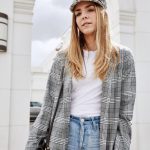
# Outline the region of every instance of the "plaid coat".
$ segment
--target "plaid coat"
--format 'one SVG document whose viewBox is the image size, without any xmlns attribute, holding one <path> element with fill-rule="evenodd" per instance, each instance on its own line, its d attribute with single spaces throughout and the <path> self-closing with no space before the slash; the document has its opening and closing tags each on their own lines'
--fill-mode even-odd
<svg viewBox="0 0 150 150">
<path fill-rule="evenodd" d="M 100 133 L 100 137 L 99 141 L 101 150 L 129 150 L 131 141 L 131 123 L 133 112 L 134 103 L 136 95 L 136 81 L 134 61 L 132 53 L 126 49 L 120 49 L 120 55 L 121 61 L 113 72 L 111 65 L 106 78 L 103 82 L 102 87 L 101 112 Z M 71 102 L 71 96 L 72 78 L 68 71 L 68 67 L 66 67 L 67 60 L 64 52 L 58 52 L 53 63 L 49 76 L 47 84 L 47 88 L 44 99 L 44 102 L 40 112 L 31 129 L 28 141 L 26 145 L 26 150 L 36 150 L 37 144 L 44 135 L 45 137 L 48 126 L 50 120 L 52 119 L 54 111 L 55 110 L 57 101 L 59 100 L 58 110 L 56 114 L 50 139 L 50 146 L 51 150 L 67 150 L 67 147 L 69 128 L 70 106 Z"/>
</svg>

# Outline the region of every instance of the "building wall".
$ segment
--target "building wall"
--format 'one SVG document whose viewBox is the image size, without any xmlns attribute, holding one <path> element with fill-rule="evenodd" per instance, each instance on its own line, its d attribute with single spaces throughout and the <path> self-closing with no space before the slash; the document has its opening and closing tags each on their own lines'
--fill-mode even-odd
<svg viewBox="0 0 150 150">
<path fill-rule="evenodd" d="M 149 110 L 150 103 L 149 99 L 150 95 L 150 86 L 149 88 L 150 82 L 150 56 L 149 46 L 150 38 L 150 13 L 150 9 L 149 4 L 150 6 L 150 2 L 149 0 L 145 0 L 139 1 L 141 0 L 136 0 L 136 17 L 135 36 L 135 50 L 136 50 L 135 54 L 137 70 L 137 100 L 136 104 L 137 108 L 136 114 L 137 116 L 136 122 L 137 130 L 137 146 L 138 150 L 149 150 L 150 134 L 150 108 Z"/>
<path fill-rule="evenodd" d="M 44 96 L 46 89 L 46 85 L 48 78 L 49 72 L 44 72 L 36 70 L 31 70 L 33 71 L 32 74 L 32 90 L 31 97 L 31 101 L 37 101 L 43 103 Z"/>
<path fill-rule="evenodd" d="M 149 98 L 150 96 L 150 87 L 149 89 L 150 81 L 149 77 L 150 75 L 150 56 L 149 58 L 150 53 L 149 48 L 150 30 L 149 25 L 150 27 L 150 20 L 147 18 L 150 18 L 150 11 L 149 4 L 150 6 L 150 1 L 146 0 L 141 1 L 139 0 L 128 0 L 124 1 L 119 1 L 120 15 L 120 39 L 121 43 L 131 48 L 135 59 L 136 70 L 137 80 L 137 93 L 134 110 L 133 125 L 133 134 L 131 149 L 134 150 L 149 150 L 150 128 L 150 120 L 148 116 L 150 116 L 149 106 L 150 104 Z"/>
<path fill-rule="evenodd" d="M 0 103 L 1 101 L 0 110 L 0 149 L 8 150 L 9 140 L 9 129 L 10 131 L 9 125 L 10 119 L 9 121 L 10 111 L 10 102 L 11 90 L 10 92 L 11 86 L 11 63 L 12 57 L 10 51 L 10 50 L 12 46 L 12 42 L 10 42 L 12 39 L 12 37 L 10 33 L 14 31 L 13 30 L 11 26 L 13 23 L 13 19 L 12 21 L 13 16 L 12 11 L 13 13 L 13 6 L 12 8 L 13 2 L 9 2 L 9 3 L 6 8 L 7 1 L 9 0 L 2 0 L 0 3 L 0 11 L 9 15 L 9 19 L 8 24 L 10 25 L 9 27 L 8 40 L 9 44 L 7 48 L 8 53 L 0 53 L 0 70 L 1 68 L 0 77 Z"/>
<path fill-rule="evenodd" d="M 8 50 L 4 53 L 0 53 L 0 67 L 1 71 L 0 76 L 0 99 L 1 103 L 0 108 L 0 150 L 23 150 L 28 136 L 29 128 L 29 106 L 31 91 L 31 70 L 31 45 L 32 21 L 31 23 L 33 13 L 32 12 L 33 7 L 34 3 L 34 0 L 0 0 L 0 11 L 7 14 L 9 19 L 8 28 Z"/>
</svg>

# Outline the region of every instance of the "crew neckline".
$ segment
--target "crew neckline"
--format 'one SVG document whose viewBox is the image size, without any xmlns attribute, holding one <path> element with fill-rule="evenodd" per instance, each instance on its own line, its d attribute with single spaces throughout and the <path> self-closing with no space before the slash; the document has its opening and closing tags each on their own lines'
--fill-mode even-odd
<svg viewBox="0 0 150 150">
<path fill-rule="evenodd" d="M 91 50 L 91 51 L 83 49 L 84 54 L 87 55 L 95 55 L 96 54 L 96 50 Z"/>
<path fill-rule="evenodd" d="M 96 53 L 96 50 L 92 51 L 93 50 L 90 51 L 83 49 L 84 57 L 87 58 L 91 58 L 95 57 Z"/>
<path fill-rule="evenodd" d="M 83 51 L 88 53 L 91 52 L 96 52 L 96 50 L 89 50 L 83 49 Z"/>
</svg>

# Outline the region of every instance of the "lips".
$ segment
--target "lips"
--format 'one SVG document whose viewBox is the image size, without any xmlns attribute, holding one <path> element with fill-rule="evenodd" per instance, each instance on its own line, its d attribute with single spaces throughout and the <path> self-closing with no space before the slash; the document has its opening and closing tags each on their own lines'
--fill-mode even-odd
<svg viewBox="0 0 150 150">
<path fill-rule="evenodd" d="M 88 25 L 92 23 L 89 22 L 86 22 L 81 25 L 83 26 Z"/>
</svg>

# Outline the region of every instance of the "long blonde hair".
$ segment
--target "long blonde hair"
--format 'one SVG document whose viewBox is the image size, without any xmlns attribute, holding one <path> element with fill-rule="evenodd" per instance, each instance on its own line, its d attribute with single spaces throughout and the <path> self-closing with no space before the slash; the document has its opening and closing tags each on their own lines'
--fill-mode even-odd
<svg viewBox="0 0 150 150">
<path fill-rule="evenodd" d="M 95 72 L 95 77 L 97 77 L 103 80 L 105 79 L 107 72 L 109 68 L 110 63 L 113 62 L 113 68 L 115 68 L 115 67 L 119 61 L 119 52 L 117 47 L 113 46 L 110 37 L 109 29 L 109 25 L 108 16 L 106 10 L 101 7 L 97 5 L 95 5 L 96 9 L 97 24 L 96 37 L 96 46 L 97 48 L 96 53 L 96 57 L 94 62 Z M 83 70 L 82 66 L 84 61 L 83 58 L 83 46 L 85 43 L 84 37 L 82 33 L 79 31 L 76 23 L 76 19 L 74 13 L 73 14 L 72 20 L 71 35 L 70 44 L 67 50 L 68 63 L 70 70 L 71 75 L 75 78 L 78 79 L 82 79 L 84 78 L 83 74 Z"/>
</svg>

